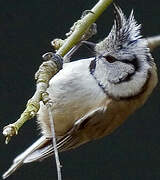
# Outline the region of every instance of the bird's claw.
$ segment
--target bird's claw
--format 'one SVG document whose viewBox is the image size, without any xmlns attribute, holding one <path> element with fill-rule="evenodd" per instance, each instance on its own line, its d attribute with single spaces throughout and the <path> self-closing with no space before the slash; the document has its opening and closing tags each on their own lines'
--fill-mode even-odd
<svg viewBox="0 0 160 180">
<path fill-rule="evenodd" d="M 6 137 L 5 142 L 7 144 L 8 144 L 12 136 L 14 136 L 18 134 L 18 130 L 16 126 L 14 124 L 10 124 L 6 126 L 3 128 L 3 135 Z"/>
</svg>

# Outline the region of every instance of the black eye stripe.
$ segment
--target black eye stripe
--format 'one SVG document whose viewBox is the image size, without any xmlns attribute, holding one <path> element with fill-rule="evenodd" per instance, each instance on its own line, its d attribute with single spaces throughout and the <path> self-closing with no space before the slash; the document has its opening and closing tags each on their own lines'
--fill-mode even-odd
<svg viewBox="0 0 160 180">
<path fill-rule="evenodd" d="M 125 60 L 119 60 L 115 58 L 112 56 L 103 56 L 108 62 L 112 63 L 118 61 L 122 62 L 123 63 L 132 64 L 132 61 L 128 60 L 123 59 Z M 135 60 L 134 58 L 133 61 Z"/>
<path fill-rule="evenodd" d="M 117 61 L 119 61 L 123 63 L 130 64 L 132 64 L 135 68 L 135 70 L 138 70 L 139 68 L 138 61 L 136 57 L 131 61 L 126 59 L 127 60 L 123 59 L 125 60 L 119 60 L 115 58 L 114 57 L 109 55 L 110 56 L 101 56 L 106 59 L 106 61 L 110 62 L 108 63 L 113 63 Z"/>
<path fill-rule="evenodd" d="M 112 63 L 118 61 L 117 59 L 112 56 L 102 56 L 110 63 Z"/>
</svg>

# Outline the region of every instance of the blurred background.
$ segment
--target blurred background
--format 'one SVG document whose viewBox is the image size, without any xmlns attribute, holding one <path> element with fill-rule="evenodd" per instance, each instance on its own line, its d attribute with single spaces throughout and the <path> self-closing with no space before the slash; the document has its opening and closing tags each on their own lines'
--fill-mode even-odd
<svg viewBox="0 0 160 180">
<path fill-rule="evenodd" d="M 2 132 L 3 127 L 19 118 L 20 113 L 24 110 L 26 102 L 33 94 L 35 90 L 35 86 L 34 75 L 42 61 L 41 56 L 45 53 L 53 50 L 49 42 L 55 38 L 64 38 L 66 33 L 74 22 L 80 17 L 82 12 L 87 9 L 91 9 L 98 0 L 92 0 L 88 1 L 84 0 L 69 1 L 55 0 L 36 0 L 32 1 L 20 0 L 1 0 L 0 5 L 1 9 L 0 14 L 0 104 L 0 131 Z M 60 158 L 63 166 L 62 171 L 64 180 L 153 180 L 160 180 L 160 85 L 158 85 L 154 92 L 145 105 L 133 115 L 119 128 L 111 135 L 100 140 L 84 145 L 77 149 L 67 152 L 61 153 Z M 145 37 L 160 34 L 160 0 L 149 1 L 143 0 L 117 0 L 117 2 L 128 16 L 132 8 L 135 12 L 135 17 L 138 22 L 142 24 L 142 33 Z M 4 138 L 0 132 L 0 175 L 11 165 L 13 158 L 23 151 L 37 139 L 40 133 L 37 129 L 36 122 L 36 118 L 26 123 L 20 131 L 18 136 L 14 137 L 8 145 L 4 145 Z M 53 157 L 42 162 L 25 165 L 11 176 L 7 180 L 28 180 L 50 180 L 57 179 L 55 161 Z M 103 14 L 97 22 L 98 26 L 98 34 L 91 40 L 95 42 L 102 40 L 110 31 L 113 21 L 113 6 L 111 5 Z M 92 56 L 85 48 L 81 48 L 79 52 L 75 55 L 74 59 Z M 160 49 L 157 48 L 153 54 L 159 70 L 160 68 Z"/>
</svg>

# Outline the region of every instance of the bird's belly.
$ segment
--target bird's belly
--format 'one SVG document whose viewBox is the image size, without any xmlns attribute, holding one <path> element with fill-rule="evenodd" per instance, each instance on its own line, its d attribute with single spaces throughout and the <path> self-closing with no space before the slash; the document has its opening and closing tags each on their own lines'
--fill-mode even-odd
<svg viewBox="0 0 160 180">
<path fill-rule="evenodd" d="M 70 74 L 65 73 L 63 69 L 62 73 L 59 73 L 51 80 L 50 85 L 47 91 L 48 91 L 50 97 L 53 103 L 52 110 L 52 112 L 55 124 L 55 128 L 57 135 L 62 136 L 69 130 L 71 129 L 75 121 L 84 116 L 89 112 L 97 108 L 97 107 L 104 106 L 107 97 L 106 96 L 100 87 L 96 84 L 95 83 L 95 79 L 91 76 L 87 76 L 87 79 L 85 76 L 85 72 L 82 74 L 75 72 L 75 74 L 72 70 L 72 73 Z M 50 124 L 48 114 L 46 107 L 45 107 L 42 103 L 38 114 L 38 122 L 40 125 L 41 130 L 42 128 L 42 133 L 47 136 L 51 136 Z"/>
<path fill-rule="evenodd" d="M 55 125 L 55 130 L 57 135 L 59 136 L 63 136 L 67 131 L 71 129 L 76 120 L 80 119 L 81 118 L 89 112 L 100 106 L 104 106 L 104 101 L 94 101 L 93 98 L 91 102 L 91 97 L 87 95 L 88 96 L 81 97 L 76 93 L 72 93 L 72 100 L 68 97 L 70 100 L 70 102 L 66 101 L 66 97 L 61 94 L 61 100 L 57 101 L 57 98 L 53 96 L 52 97 L 53 104 L 52 109 L 52 113 Z M 41 105 L 38 118 L 42 132 L 47 136 L 51 136 L 50 123 L 48 113 L 46 108 L 42 103 Z"/>
</svg>

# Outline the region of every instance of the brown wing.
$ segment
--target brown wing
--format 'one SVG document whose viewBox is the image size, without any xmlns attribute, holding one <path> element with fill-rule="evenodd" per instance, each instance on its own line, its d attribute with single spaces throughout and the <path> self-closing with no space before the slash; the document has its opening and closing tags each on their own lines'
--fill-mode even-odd
<svg viewBox="0 0 160 180">
<path fill-rule="evenodd" d="M 91 128 L 91 127 L 95 127 L 100 123 L 98 123 L 102 118 L 106 111 L 107 110 L 103 108 L 105 107 L 101 107 L 89 113 L 80 119 L 76 121 L 72 129 L 67 132 L 63 137 L 58 139 L 57 144 L 58 150 L 61 151 L 65 151 L 79 146 L 95 138 L 94 137 L 96 133 L 93 130 L 94 134 L 90 132 L 88 137 L 87 129 L 88 130 L 92 129 Z M 11 175 L 14 171 L 21 167 L 23 164 L 32 162 L 37 161 L 41 161 L 46 158 L 54 154 L 54 149 L 52 143 L 52 139 L 45 138 L 43 135 L 41 138 L 40 138 L 33 144 L 21 154 L 15 158 L 12 165 L 8 170 L 8 171 L 4 173 L 3 178 L 4 179 Z M 91 137 L 91 133 L 92 135 L 93 137 Z"/>
<path fill-rule="evenodd" d="M 57 146 L 59 151 L 64 151 L 72 149 L 77 147 L 93 139 L 96 134 L 95 131 L 91 136 L 91 134 L 88 136 L 87 130 L 91 129 L 94 125 L 95 128 L 99 123 L 105 113 L 106 109 L 105 109 L 102 107 L 101 107 L 89 113 L 80 119 L 76 121 L 72 129 L 67 132 L 66 135 L 61 138 L 59 138 L 57 142 Z M 52 144 L 52 140 L 50 139 L 47 144 L 43 147 L 41 147 L 32 153 L 27 156 L 23 162 L 25 163 L 29 163 L 35 161 L 40 161 L 54 154 L 54 150 Z"/>
</svg>

